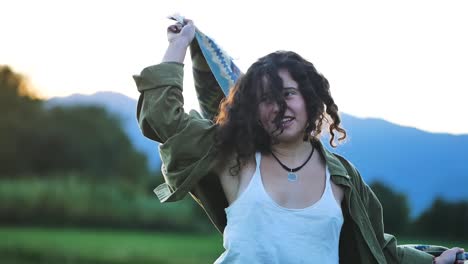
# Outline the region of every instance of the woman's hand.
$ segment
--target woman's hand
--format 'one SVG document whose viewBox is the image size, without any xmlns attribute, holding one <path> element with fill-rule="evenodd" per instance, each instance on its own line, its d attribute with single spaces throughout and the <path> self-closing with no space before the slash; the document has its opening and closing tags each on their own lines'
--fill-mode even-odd
<svg viewBox="0 0 468 264">
<path fill-rule="evenodd" d="M 195 35 L 195 27 L 192 20 L 187 19 L 183 19 L 183 24 L 179 22 L 169 26 L 167 29 L 167 34 L 168 40 L 170 44 L 175 43 L 188 47 Z"/>
<path fill-rule="evenodd" d="M 456 262 L 456 254 L 459 253 L 464 253 L 464 249 L 456 247 L 450 249 L 445 251 L 439 256 L 435 258 L 435 262 L 433 263 L 440 264 L 452 264 L 454 263 L 459 264 L 463 264 L 464 262 L 464 260 L 457 260 Z"/>
<path fill-rule="evenodd" d="M 184 61 L 187 49 L 193 39 L 195 35 L 195 27 L 192 21 L 188 19 L 184 19 L 182 23 L 178 22 L 172 25 L 167 28 L 167 36 L 169 43 L 168 47 L 163 58 L 162 62 L 174 62 L 183 63 Z"/>
</svg>

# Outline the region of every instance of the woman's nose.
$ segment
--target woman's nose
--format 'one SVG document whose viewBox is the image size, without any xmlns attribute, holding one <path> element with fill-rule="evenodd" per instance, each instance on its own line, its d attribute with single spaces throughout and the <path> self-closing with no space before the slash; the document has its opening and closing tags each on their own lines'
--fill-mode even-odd
<svg viewBox="0 0 468 264">
<path fill-rule="evenodd" d="M 271 104 L 271 111 L 275 113 L 279 112 L 279 108 L 278 103 L 275 102 Z"/>
</svg>

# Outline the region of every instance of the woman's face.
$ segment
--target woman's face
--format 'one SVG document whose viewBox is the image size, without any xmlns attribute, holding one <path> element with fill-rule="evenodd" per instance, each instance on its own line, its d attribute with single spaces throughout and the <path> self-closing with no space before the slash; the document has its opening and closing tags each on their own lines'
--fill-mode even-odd
<svg viewBox="0 0 468 264">
<path fill-rule="evenodd" d="M 264 129 L 270 134 L 271 134 L 281 142 L 290 142 L 298 140 L 303 140 L 305 129 L 308 121 L 306 107 L 304 99 L 300 91 L 297 83 L 291 76 L 288 70 L 282 69 L 277 73 L 283 82 L 283 94 L 286 104 L 285 114 L 281 123 L 281 127 L 277 128 L 274 122 L 275 117 L 278 113 L 279 108 L 277 104 L 274 100 L 269 100 L 267 96 L 262 96 L 259 105 L 259 109 L 260 121 Z M 283 131 L 280 135 L 281 129 Z"/>
</svg>

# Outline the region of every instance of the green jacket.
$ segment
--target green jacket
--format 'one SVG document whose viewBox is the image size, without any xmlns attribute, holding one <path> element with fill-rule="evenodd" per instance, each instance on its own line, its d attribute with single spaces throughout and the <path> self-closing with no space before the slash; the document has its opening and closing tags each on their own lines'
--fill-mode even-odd
<svg viewBox="0 0 468 264">
<path fill-rule="evenodd" d="M 141 94 L 137 105 L 137 116 L 143 135 L 160 143 L 160 153 L 163 164 L 162 169 L 165 182 L 156 188 L 155 192 L 161 202 L 179 201 L 189 193 L 205 211 L 218 230 L 222 233 L 226 225 L 226 216 L 224 210 L 228 204 L 219 180 L 213 169 L 215 159 L 219 158 L 213 145 L 216 126 L 210 119 L 205 119 L 194 110 L 188 114 L 184 111 L 182 91 L 183 83 L 183 65 L 178 63 L 163 63 L 158 65 L 147 67 L 139 75 L 133 76 Z M 334 183 L 343 187 L 344 191 L 343 208 L 344 223 L 341 230 L 339 251 L 341 263 L 409 263 L 414 264 L 423 263 L 432 264 L 432 255 L 408 247 L 398 246 L 394 236 L 384 233 L 383 217 L 381 204 L 370 188 L 366 185 L 355 167 L 345 159 L 330 152 L 321 145 L 320 150 L 325 159 Z M 198 90 L 202 88 L 205 83 L 199 75 L 195 84 Z"/>
</svg>

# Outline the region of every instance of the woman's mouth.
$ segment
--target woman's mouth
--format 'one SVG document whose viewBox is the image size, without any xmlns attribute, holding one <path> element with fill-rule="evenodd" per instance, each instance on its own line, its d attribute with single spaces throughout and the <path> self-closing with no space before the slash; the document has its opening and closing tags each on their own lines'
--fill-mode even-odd
<svg viewBox="0 0 468 264">
<path fill-rule="evenodd" d="M 284 128 L 289 126 L 291 125 L 293 120 L 294 120 L 294 118 L 289 116 L 287 116 L 283 118 L 281 122 L 281 126 Z"/>
</svg>

